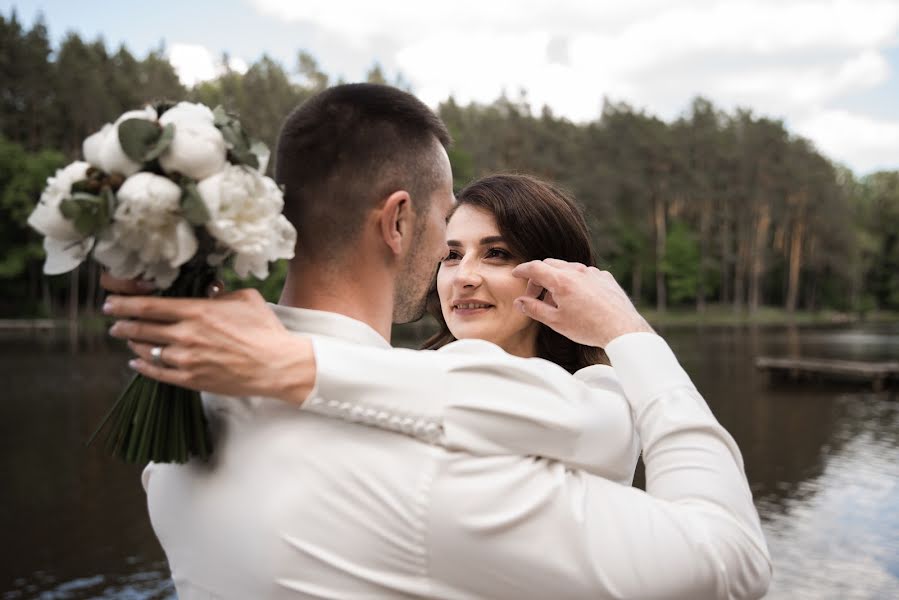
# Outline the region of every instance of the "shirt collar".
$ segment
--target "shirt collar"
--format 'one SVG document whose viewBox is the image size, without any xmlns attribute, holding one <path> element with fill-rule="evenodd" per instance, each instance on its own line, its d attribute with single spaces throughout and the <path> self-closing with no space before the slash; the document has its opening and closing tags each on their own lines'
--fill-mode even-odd
<svg viewBox="0 0 899 600">
<path fill-rule="evenodd" d="M 331 337 L 364 345 L 385 348 L 391 348 L 390 343 L 379 334 L 369 325 L 360 321 L 338 313 L 271 304 L 269 305 L 283 325 L 289 330 L 307 334 Z"/>
</svg>

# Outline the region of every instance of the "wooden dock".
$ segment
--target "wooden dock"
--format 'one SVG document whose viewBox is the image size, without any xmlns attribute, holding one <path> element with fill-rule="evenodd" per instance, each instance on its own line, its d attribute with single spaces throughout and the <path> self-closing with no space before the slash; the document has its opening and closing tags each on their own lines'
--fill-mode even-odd
<svg viewBox="0 0 899 600">
<path fill-rule="evenodd" d="M 880 391 L 888 385 L 899 382 L 899 362 L 872 362 L 803 358 L 789 358 L 757 357 L 756 362 L 756 367 L 773 375 L 782 377 L 786 376 L 792 379 L 809 378 L 815 378 L 844 381 L 869 382 L 875 391 Z"/>
</svg>

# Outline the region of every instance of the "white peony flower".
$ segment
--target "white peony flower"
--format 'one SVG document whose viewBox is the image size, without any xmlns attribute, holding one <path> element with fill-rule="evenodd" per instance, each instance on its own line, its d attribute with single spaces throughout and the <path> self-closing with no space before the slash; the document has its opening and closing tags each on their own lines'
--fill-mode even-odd
<svg viewBox="0 0 899 600">
<path fill-rule="evenodd" d="M 94 251 L 94 258 L 109 268 L 114 277 L 131 279 L 141 275 L 146 279 L 154 281 L 159 288 L 164 289 L 170 286 L 177 277 L 181 266 L 195 255 L 198 245 L 193 229 L 180 213 L 181 189 L 168 178 L 142 171 L 128 178 L 117 192 L 118 205 L 115 212 L 113 224 L 99 240 Z"/>
<path fill-rule="evenodd" d="M 106 123 L 100 130 L 86 138 L 83 143 L 82 150 L 85 161 L 98 168 L 103 170 L 100 158 L 101 149 L 104 141 L 111 131 L 115 131 L 114 126 L 110 123 Z"/>
<path fill-rule="evenodd" d="M 102 141 L 95 144 L 99 146 L 99 152 L 95 154 L 99 162 L 98 166 L 107 173 L 111 174 L 116 173 L 127 177 L 139 171 L 142 165 L 129 158 L 120 145 L 118 133 L 118 127 L 123 121 L 135 118 L 155 121 L 157 117 L 156 110 L 149 106 L 139 110 L 129 111 L 121 115 L 110 129 L 103 128 L 99 134 L 106 130 L 106 134 L 102 136 Z"/>
<path fill-rule="evenodd" d="M 60 211 L 60 203 L 70 197 L 72 184 L 87 178 L 87 171 L 90 166 L 87 162 L 77 161 L 56 172 L 54 176 L 50 177 L 37 205 L 27 221 L 30 226 L 45 236 L 43 243 L 47 256 L 44 266 L 44 273 L 52 275 L 68 272 L 78 266 L 85 258 L 93 245 L 94 238 L 82 236 L 75 228 L 73 222 L 65 218 Z"/>
<path fill-rule="evenodd" d="M 256 170 L 228 164 L 222 171 L 205 179 L 198 184 L 198 190 L 211 217 L 205 225 L 210 234 L 235 253 L 234 268 L 239 277 L 246 277 L 249 272 L 261 279 L 268 277 L 268 263 L 277 259 L 293 257 L 296 233 L 293 227 L 281 214 L 283 203 L 283 193 L 270 178 L 261 176 Z"/>
<path fill-rule="evenodd" d="M 212 111 L 204 105 L 181 102 L 164 113 L 158 120 L 163 127 L 171 123 L 174 127 L 174 138 L 159 158 L 160 165 L 167 174 L 178 173 L 199 180 L 206 178 L 221 170 L 225 166 L 227 149 L 224 138 L 214 123 L 214 117 Z"/>
</svg>

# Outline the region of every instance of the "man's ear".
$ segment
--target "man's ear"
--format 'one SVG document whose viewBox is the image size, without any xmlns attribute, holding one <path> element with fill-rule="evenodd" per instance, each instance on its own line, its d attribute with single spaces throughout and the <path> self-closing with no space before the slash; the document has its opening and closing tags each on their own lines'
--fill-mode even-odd
<svg viewBox="0 0 899 600">
<path fill-rule="evenodd" d="M 401 255 L 408 244 L 413 230 L 414 218 L 410 196 L 408 192 L 400 190 L 393 193 L 386 199 L 381 210 L 379 221 L 380 231 L 383 241 L 396 256 Z"/>
</svg>

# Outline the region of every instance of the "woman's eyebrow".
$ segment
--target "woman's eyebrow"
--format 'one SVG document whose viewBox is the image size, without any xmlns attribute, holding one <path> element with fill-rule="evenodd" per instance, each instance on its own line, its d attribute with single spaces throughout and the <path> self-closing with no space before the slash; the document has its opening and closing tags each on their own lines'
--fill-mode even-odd
<svg viewBox="0 0 899 600">
<path fill-rule="evenodd" d="M 505 241 L 502 236 L 488 236 L 480 240 L 480 245 L 487 245 L 497 243 L 504 243 Z"/>
<path fill-rule="evenodd" d="M 489 237 L 482 238 L 479 242 L 480 245 L 487 245 L 497 243 L 505 243 L 504 237 L 500 236 L 487 236 Z M 463 246 L 462 242 L 455 240 L 447 240 L 446 242 L 447 246 L 454 247 L 459 247 Z"/>
</svg>

